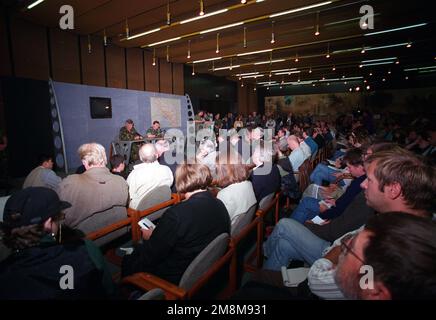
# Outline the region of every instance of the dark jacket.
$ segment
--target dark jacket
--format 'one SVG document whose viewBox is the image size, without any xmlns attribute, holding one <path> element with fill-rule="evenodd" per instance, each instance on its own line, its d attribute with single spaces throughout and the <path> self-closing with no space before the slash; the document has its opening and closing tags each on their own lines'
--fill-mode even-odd
<svg viewBox="0 0 436 320">
<path fill-rule="evenodd" d="M 281 183 L 281 179 L 279 170 L 276 164 L 272 164 L 271 171 L 267 174 L 258 174 L 265 165 L 262 165 L 258 168 L 252 172 L 250 179 L 252 183 L 256 198 L 259 203 L 265 196 L 266 196 L 279 190 Z"/>
<path fill-rule="evenodd" d="M 5 260 L 0 263 L 0 299 L 27 300 L 39 299 L 100 299 L 105 298 L 112 294 L 114 288 L 104 259 L 96 246 L 89 241 L 79 241 L 73 244 L 60 245 L 52 241 L 45 241 L 42 245 L 25 249 L 11 255 Z M 74 289 L 61 289 L 60 284 L 63 277 L 70 273 L 61 270 L 61 266 L 69 266 L 73 268 Z"/>
<path fill-rule="evenodd" d="M 223 203 L 212 196 L 210 192 L 205 191 L 191 196 L 191 198 L 168 209 L 160 220 L 148 241 L 136 246 L 133 253 L 124 257 L 122 265 L 122 277 L 139 272 L 149 272 L 175 284 L 178 284 L 184 272 L 195 257 L 213 240 L 222 233 L 230 233 L 230 220 L 229 215 Z"/>
<path fill-rule="evenodd" d="M 375 211 L 371 208 L 367 206 L 364 193 L 362 190 L 354 199 L 346 209 L 342 215 L 333 220 L 329 223 L 324 225 L 320 225 L 305 223 L 304 225 L 317 236 L 327 241 L 332 242 L 342 236 L 346 233 L 357 229 L 366 223 L 368 219 L 374 215 Z"/>
<path fill-rule="evenodd" d="M 336 218 L 341 215 L 359 193 L 362 191 L 361 184 L 366 178 L 366 175 L 362 175 L 361 177 L 353 179 L 350 185 L 342 196 L 337 199 L 334 206 L 320 214 L 319 215 L 321 218 L 327 220 Z"/>
</svg>

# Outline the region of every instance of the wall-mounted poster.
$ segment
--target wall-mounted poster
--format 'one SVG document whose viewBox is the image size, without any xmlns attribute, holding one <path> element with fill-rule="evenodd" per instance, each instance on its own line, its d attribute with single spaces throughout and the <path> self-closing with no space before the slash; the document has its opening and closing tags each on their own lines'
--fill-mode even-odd
<svg viewBox="0 0 436 320">
<path fill-rule="evenodd" d="M 181 127 L 181 104 L 180 99 L 165 98 L 159 97 L 151 97 L 151 117 L 152 121 L 158 120 L 162 128 L 168 128 Z"/>
</svg>

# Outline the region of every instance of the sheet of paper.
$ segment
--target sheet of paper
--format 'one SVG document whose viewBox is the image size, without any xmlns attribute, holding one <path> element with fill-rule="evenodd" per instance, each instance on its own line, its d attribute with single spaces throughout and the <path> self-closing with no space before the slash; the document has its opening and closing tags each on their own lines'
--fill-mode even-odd
<svg viewBox="0 0 436 320">
<path fill-rule="evenodd" d="M 284 285 L 288 287 L 295 287 L 297 286 L 306 279 L 310 268 L 304 268 L 287 269 L 284 265 L 281 269 L 283 280 Z"/>
</svg>

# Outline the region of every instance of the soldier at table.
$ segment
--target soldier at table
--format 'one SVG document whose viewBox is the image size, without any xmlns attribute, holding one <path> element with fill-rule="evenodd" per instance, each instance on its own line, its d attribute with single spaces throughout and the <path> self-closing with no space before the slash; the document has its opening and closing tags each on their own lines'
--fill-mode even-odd
<svg viewBox="0 0 436 320">
<path fill-rule="evenodd" d="M 120 129 L 119 136 L 119 140 L 122 141 L 130 141 L 141 140 L 142 136 L 138 133 L 134 127 L 134 123 L 132 119 L 127 119 L 124 126 Z M 132 143 L 131 149 L 130 162 L 134 162 L 138 160 L 139 158 L 138 153 L 140 145 L 140 143 Z"/>
</svg>

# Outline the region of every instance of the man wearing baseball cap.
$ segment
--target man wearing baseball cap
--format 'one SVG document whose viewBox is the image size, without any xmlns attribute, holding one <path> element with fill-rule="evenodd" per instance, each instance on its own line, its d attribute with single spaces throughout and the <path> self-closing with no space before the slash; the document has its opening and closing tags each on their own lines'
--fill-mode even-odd
<svg viewBox="0 0 436 320">
<path fill-rule="evenodd" d="M 30 187 L 19 191 L 11 196 L 5 204 L 3 222 L 0 226 L 3 243 L 13 251 L 5 260 L 0 263 L 0 299 L 92 299 L 105 298 L 112 294 L 113 288 L 104 258 L 92 242 L 76 238 L 75 240 L 65 241 L 62 237 L 62 230 L 61 221 L 63 217 L 62 210 L 72 206 L 69 202 L 60 201 L 58 195 L 53 190 L 43 187 Z"/>
</svg>

